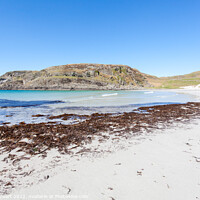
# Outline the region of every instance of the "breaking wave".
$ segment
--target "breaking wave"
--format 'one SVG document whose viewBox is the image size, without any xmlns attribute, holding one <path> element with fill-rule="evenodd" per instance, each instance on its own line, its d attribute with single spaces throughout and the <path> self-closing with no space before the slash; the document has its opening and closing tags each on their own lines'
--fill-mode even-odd
<svg viewBox="0 0 200 200">
<path fill-rule="evenodd" d="M 144 92 L 144 94 L 151 94 L 155 92 L 152 91 L 146 91 L 148 92 Z"/>
<path fill-rule="evenodd" d="M 103 94 L 102 97 L 113 96 L 115 96 L 119 94 L 117 93 L 111 93 L 109 94 Z"/>
</svg>

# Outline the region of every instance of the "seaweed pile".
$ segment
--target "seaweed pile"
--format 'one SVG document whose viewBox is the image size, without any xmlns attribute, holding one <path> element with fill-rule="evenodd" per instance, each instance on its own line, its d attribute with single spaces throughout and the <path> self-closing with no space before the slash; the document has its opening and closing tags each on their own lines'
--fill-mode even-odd
<svg viewBox="0 0 200 200">
<path fill-rule="evenodd" d="M 50 116 L 49 119 L 61 119 L 66 120 L 73 117 L 83 119 L 85 120 L 75 124 L 66 125 L 62 124 L 41 123 L 37 124 L 29 124 L 21 123 L 17 125 L 9 126 L 5 125 L 0 127 L 0 140 L 1 150 L 8 153 L 15 149 L 19 152 L 21 151 L 31 155 L 36 155 L 40 154 L 45 155 L 47 150 L 54 148 L 56 148 L 62 153 L 68 153 L 71 149 L 92 141 L 95 136 L 102 136 L 106 139 L 109 137 L 125 137 L 127 138 L 139 134 L 143 131 L 150 132 L 155 129 L 165 128 L 167 126 L 177 121 L 186 121 L 200 116 L 200 103 L 189 102 L 185 104 L 175 104 L 146 107 L 141 107 L 131 112 L 119 115 L 107 114 L 101 114 L 95 113 L 91 115 L 77 115 L 67 114 L 56 116 Z M 33 117 L 41 117 L 39 114 Z M 108 136 L 102 134 L 106 132 Z"/>
</svg>

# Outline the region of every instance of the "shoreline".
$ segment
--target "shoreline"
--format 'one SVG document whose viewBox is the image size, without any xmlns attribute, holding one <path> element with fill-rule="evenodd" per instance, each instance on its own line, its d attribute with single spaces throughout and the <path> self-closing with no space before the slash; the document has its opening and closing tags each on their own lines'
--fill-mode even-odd
<svg viewBox="0 0 200 200">
<path fill-rule="evenodd" d="M 147 132 L 151 132 L 156 129 L 162 129 L 175 122 L 180 121 L 184 121 L 186 122 L 195 117 L 200 115 L 200 103 L 194 102 L 190 102 L 185 104 L 175 104 L 159 105 L 143 107 L 139 107 L 131 112 L 127 112 L 116 114 L 108 113 L 102 114 L 98 113 L 94 113 L 90 115 L 86 115 L 64 114 L 56 116 L 45 116 L 50 120 L 56 120 L 51 122 L 32 124 L 27 124 L 24 122 L 20 122 L 19 124 L 8 126 L 6 124 L 0 127 L 1 140 L 0 144 L 6 153 L 19 148 L 19 152 L 31 155 L 35 155 L 40 154 L 54 148 L 58 149 L 62 153 L 68 153 L 68 146 L 72 145 L 81 146 L 85 143 L 91 143 L 94 136 L 100 136 L 105 140 L 112 136 L 119 137 L 117 136 L 128 138 L 137 135 L 144 131 Z M 76 123 L 66 125 L 55 121 L 58 119 L 66 121 L 73 119 Z M 44 117 L 44 115 L 35 115 L 36 118 Z M 104 133 L 108 134 L 110 136 L 104 136 Z"/>
<path fill-rule="evenodd" d="M 195 149 L 200 150 L 200 142 L 198 133 L 200 121 L 200 104 L 195 103 L 145 107 L 135 110 L 139 112 L 125 113 L 118 116 L 113 116 L 110 114 L 95 114 L 91 117 L 85 116 L 87 122 L 82 122 L 69 126 L 61 125 L 58 130 L 54 125 L 42 123 L 37 128 L 38 131 L 44 130 L 44 132 L 50 128 L 50 133 L 56 136 L 56 132 L 60 131 L 65 134 L 64 129 L 68 128 L 73 136 L 77 134 L 78 137 L 61 138 L 62 134 L 54 138 L 58 142 L 57 146 L 52 146 L 51 139 L 48 134 L 42 137 L 42 135 L 35 136 L 41 139 L 28 138 L 21 135 L 20 145 L 16 144 L 16 140 L 9 137 L 8 141 L 5 136 L 3 140 L 10 143 L 2 143 L 4 147 L 9 146 L 5 152 L 0 155 L 1 160 L 4 160 L 0 173 L 4 180 L 1 180 L 1 194 L 22 195 L 26 195 L 27 199 L 34 199 L 29 195 L 54 195 L 54 199 L 61 199 L 60 195 L 64 195 L 68 198 L 73 195 L 80 199 L 130 199 L 134 197 L 138 199 L 147 199 L 149 195 L 153 199 L 180 199 L 182 188 L 178 188 L 171 182 L 180 177 L 179 169 L 180 165 L 178 164 L 179 156 L 183 157 L 181 162 L 189 167 L 185 169 L 195 171 L 189 183 L 195 187 L 195 192 L 196 197 L 200 198 L 200 196 L 196 189 L 200 183 L 195 178 L 195 186 L 193 180 L 199 171 L 199 158 L 198 151 L 188 153 L 188 150 L 184 150 L 183 154 L 179 152 L 181 148 L 185 149 L 185 145 L 192 149 L 193 145 Z M 150 166 L 145 163 L 141 169 L 136 167 L 138 162 L 145 162 L 154 155 L 157 163 L 157 170 L 162 170 L 163 166 L 167 172 L 169 177 L 169 183 L 166 182 L 165 187 L 162 182 L 156 184 L 150 183 L 156 174 L 155 170 L 145 178 L 145 182 L 141 180 L 146 171 L 145 168 L 154 170 L 154 167 Z M 22 124 L 0 129 L 6 133 L 16 128 L 18 132 L 14 131 L 17 136 L 23 131 L 34 132 L 36 127 L 32 124 Z M 168 163 L 167 160 L 163 158 L 163 154 L 167 153 L 166 157 L 171 158 L 167 151 L 173 148 L 180 155 L 173 154 L 174 160 Z M 63 147 L 70 141 L 67 152 L 63 153 L 63 149 L 57 150 L 54 148 Z M 189 186 L 187 182 L 189 178 L 189 174 L 187 174 L 187 179 L 182 181 L 182 186 Z M 33 152 L 26 151 L 35 145 L 40 147 Z M 180 144 L 180 149 L 176 148 L 177 139 L 183 141 L 187 141 Z M 159 195 L 155 196 L 150 190 L 159 189 Z M 42 140 L 47 141 L 51 148 L 46 149 L 46 144 L 42 144 Z M 132 158 L 134 153 L 142 155 L 134 159 Z M 188 157 L 185 161 L 185 155 L 195 154 L 193 157 Z M 174 171 L 172 174 L 168 167 L 169 163 Z M 69 117 L 67 115 L 57 116 L 58 118 Z M 88 185 L 91 181 L 93 184 L 92 189 Z M 190 144 L 193 139 L 197 143 Z M 157 154 L 161 149 L 164 153 Z M 117 168 L 121 169 L 119 173 L 116 172 Z M 134 121 L 135 127 L 130 126 Z M 167 197 L 163 198 L 162 191 Z M 78 131 L 83 134 L 79 137 Z M 175 171 L 178 171 L 179 176 L 176 175 Z M 135 189 L 130 186 L 132 182 Z M 99 179 L 101 183 L 94 181 Z M 139 148 L 143 148 L 141 153 Z M 109 179 L 105 178 L 108 174 Z M 84 140 L 84 144 L 80 143 Z M 194 198 L 188 194 L 190 198 Z M 173 198 L 175 194 L 177 198 Z M 121 185 L 121 178 L 123 185 Z M 109 174 L 105 171 L 108 170 Z"/>
<path fill-rule="evenodd" d="M 177 128 L 172 127 L 164 130 L 156 131 L 152 134 L 144 134 L 128 140 L 119 141 L 115 146 L 118 149 L 114 149 L 113 142 L 97 147 L 104 152 L 95 152 L 95 145 L 93 148 L 94 153 L 88 152 L 68 158 L 67 162 L 63 163 L 59 166 L 44 173 L 40 172 L 40 175 L 43 180 L 38 184 L 17 190 L 13 191 L 11 197 L 17 195 L 31 199 L 44 199 L 44 197 L 56 199 L 69 199 L 73 198 L 78 199 L 130 199 L 135 198 L 139 200 L 151 199 L 160 200 L 172 200 L 193 199 L 198 199 L 200 195 L 199 189 L 200 185 L 199 176 L 199 131 L 200 127 L 199 120 L 193 120 L 191 124 L 184 124 L 178 123 L 173 125 Z M 53 156 L 57 159 L 65 159 L 68 157 L 62 156 L 58 158 L 56 152 L 51 152 L 49 156 Z M 187 133 L 190 129 L 190 134 Z"/>
</svg>

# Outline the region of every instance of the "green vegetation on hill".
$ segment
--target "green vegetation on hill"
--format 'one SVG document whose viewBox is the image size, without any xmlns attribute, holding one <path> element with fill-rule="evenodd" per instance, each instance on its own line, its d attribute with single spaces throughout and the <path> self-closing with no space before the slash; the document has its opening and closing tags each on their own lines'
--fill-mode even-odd
<svg viewBox="0 0 200 200">
<path fill-rule="evenodd" d="M 157 77 L 142 73 L 136 69 L 130 67 L 126 65 L 98 64 L 85 63 L 81 64 L 72 64 L 49 67 L 40 71 L 18 71 L 8 72 L 2 76 L 0 76 L 0 89 L 11 90 L 17 89 L 18 90 L 23 89 L 27 90 L 29 89 L 33 90 L 37 89 L 42 90 L 83 90 L 87 89 L 96 90 L 126 90 L 147 88 L 164 89 L 175 89 L 186 86 L 195 86 L 200 84 L 200 71 L 199 71 L 184 75 L 167 77 Z"/>
<path fill-rule="evenodd" d="M 199 84 L 200 84 L 200 78 L 192 78 L 190 79 L 186 78 L 188 79 L 172 80 L 174 79 L 170 80 L 170 79 L 163 82 L 161 86 L 162 88 L 171 89 L 177 89 L 181 87 L 188 86 L 195 86 Z"/>
<path fill-rule="evenodd" d="M 83 64 L 72 64 L 56 66 L 51 67 L 44 69 L 40 71 L 18 71 L 8 72 L 0 77 L 0 89 L 12 90 L 17 89 L 24 89 L 57 90 L 78 90 L 82 89 L 105 90 L 110 89 L 108 90 L 135 89 L 140 89 L 148 86 L 149 88 L 150 85 L 146 79 L 145 75 L 137 70 L 130 67 L 126 65 L 98 64 L 85 63 Z"/>
<path fill-rule="evenodd" d="M 148 78 L 149 83 L 153 85 L 153 88 L 160 89 L 177 89 L 186 86 L 195 86 L 199 84 L 200 84 L 200 71 L 199 71 L 188 74 L 176 76 L 166 77 L 160 77 L 162 78 L 154 77 L 151 76 L 149 77 Z"/>
</svg>

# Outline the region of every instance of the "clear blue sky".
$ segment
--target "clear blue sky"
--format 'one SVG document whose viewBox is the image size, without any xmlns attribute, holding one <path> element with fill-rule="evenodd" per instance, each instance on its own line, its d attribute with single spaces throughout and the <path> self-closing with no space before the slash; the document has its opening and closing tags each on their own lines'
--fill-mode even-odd
<svg viewBox="0 0 200 200">
<path fill-rule="evenodd" d="M 50 66 L 73 63 L 93 63 L 116 64 L 125 64 L 138 69 L 142 72 L 159 76 L 164 76 L 189 73 L 190 72 L 200 70 L 200 0 L 0 0 L 0 74 L 14 70 L 39 70 Z"/>
</svg>

